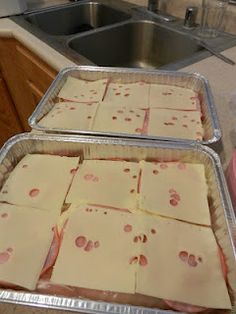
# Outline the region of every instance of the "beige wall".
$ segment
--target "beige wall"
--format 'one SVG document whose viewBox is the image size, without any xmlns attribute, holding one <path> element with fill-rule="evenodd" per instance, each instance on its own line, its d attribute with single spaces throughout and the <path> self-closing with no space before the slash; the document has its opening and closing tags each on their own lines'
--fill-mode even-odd
<svg viewBox="0 0 236 314">
<path fill-rule="evenodd" d="M 197 6 L 199 9 L 198 17 L 198 21 L 200 21 L 201 11 L 201 6 L 202 0 L 159 0 L 160 2 L 160 7 L 169 13 L 181 18 L 184 18 L 186 9 L 189 6 Z M 229 32 L 233 34 L 236 34 L 236 5 L 229 5 L 227 11 L 224 25 L 225 31 Z M 148 1 L 149 0 L 125 0 L 134 4 L 146 6 Z"/>
</svg>

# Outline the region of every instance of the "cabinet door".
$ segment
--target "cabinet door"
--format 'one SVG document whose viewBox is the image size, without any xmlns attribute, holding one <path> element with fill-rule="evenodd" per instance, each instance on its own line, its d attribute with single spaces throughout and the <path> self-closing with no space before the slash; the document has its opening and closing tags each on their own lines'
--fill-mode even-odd
<svg viewBox="0 0 236 314">
<path fill-rule="evenodd" d="M 15 109 L 6 85 L 3 78 L 0 72 L 0 100 L 1 98 L 0 105 L 0 147 L 4 144 L 6 140 L 10 138 L 12 136 L 23 131 L 18 115 Z"/>
<path fill-rule="evenodd" d="M 6 81 L 20 119 L 25 131 L 30 131 L 30 127 L 28 125 L 28 119 L 34 110 L 41 98 L 48 88 L 55 77 L 57 73 L 49 66 L 33 53 L 16 40 L 13 38 L 0 38 L 0 62 L 3 71 L 3 75 Z"/>
<path fill-rule="evenodd" d="M 16 47 L 17 59 L 19 62 L 19 66 L 23 72 L 28 81 L 36 87 L 39 92 L 43 95 L 47 90 L 50 85 L 54 79 L 57 73 L 43 61 L 38 57 L 21 44 L 18 42 L 16 42 Z"/>
<path fill-rule="evenodd" d="M 11 97 L 14 103 L 15 107 L 25 131 L 29 131 L 30 130 L 27 119 L 32 112 L 32 108 L 31 104 L 29 100 L 29 94 L 25 84 L 24 79 L 18 65 L 16 58 L 15 39 L 0 38 L 0 62 L 2 69 L 2 73 L 5 80 L 7 84 Z"/>
<path fill-rule="evenodd" d="M 37 106 L 43 96 L 44 95 L 42 91 L 37 88 L 39 87 L 35 86 L 35 85 L 32 81 L 27 79 L 26 82 L 26 83 L 28 86 L 29 92 L 30 90 L 32 100 L 31 101 L 35 108 Z"/>
</svg>

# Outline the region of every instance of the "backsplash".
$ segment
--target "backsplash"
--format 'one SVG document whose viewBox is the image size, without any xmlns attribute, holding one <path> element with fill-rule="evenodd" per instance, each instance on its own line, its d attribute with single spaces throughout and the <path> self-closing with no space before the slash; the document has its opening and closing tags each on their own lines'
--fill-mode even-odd
<svg viewBox="0 0 236 314">
<path fill-rule="evenodd" d="M 133 3 L 139 5 L 146 5 L 148 1 L 149 0 L 125 0 L 125 1 Z M 50 0 L 26 0 L 27 3 L 40 2 L 44 2 L 46 3 L 52 1 Z"/>
<path fill-rule="evenodd" d="M 128 2 L 133 3 L 137 5 L 139 5 L 146 6 L 148 2 L 148 0 L 125 0 Z"/>
</svg>

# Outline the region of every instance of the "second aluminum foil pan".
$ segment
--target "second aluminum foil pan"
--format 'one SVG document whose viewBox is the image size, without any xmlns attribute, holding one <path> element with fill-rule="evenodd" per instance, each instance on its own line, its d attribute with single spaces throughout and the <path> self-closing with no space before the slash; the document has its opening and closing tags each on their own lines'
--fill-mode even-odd
<svg viewBox="0 0 236 314">
<path fill-rule="evenodd" d="M 81 130 L 54 128 L 47 128 L 40 126 L 39 122 L 53 107 L 58 93 L 65 83 L 68 76 L 70 76 L 86 80 L 95 80 L 107 78 L 111 80 L 118 81 L 125 83 L 131 83 L 139 81 L 144 81 L 148 83 L 164 84 L 188 88 L 193 90 L 201 96 L 201 108 L 204 119 L 203 125 L 204 131 L 204 140 L 200 141 L 201 144 L 211 146 L 217 150 L 221 136 L 221 132 L 215 106 L 214 101 L 208 81 L 202 76 L 196 73 L 186 73 L 171 71 L 151 71 L 136 69 L 116 68 L 81 66 L 66 68 L 60 72 L 35 110 L 29 119 L 29 124 L 33 129 L 49 133 L 71 134 L 84 135 L 109 136 L 140 139 L 178 141 L 185 142 L 192 142 L 192 140 L 188 140 L 176 138 L 129 134 L 125 133 L 113 133 Z"/>
</svg>

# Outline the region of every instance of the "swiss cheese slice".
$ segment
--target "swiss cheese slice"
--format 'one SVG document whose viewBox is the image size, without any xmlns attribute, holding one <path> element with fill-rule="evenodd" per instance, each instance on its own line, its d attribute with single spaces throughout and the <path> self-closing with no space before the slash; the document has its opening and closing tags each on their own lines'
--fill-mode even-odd
<svg viewBox="0 0 236 314">
<path fill-rule="evenodd" d="M 129 213 L 124 213 L 117 211 L 98 208 L 84 204 L 85 205 L 76 206 L 76 210 L 72 210 L 69 220 L 66 226 L 62 244 L 53 272 L 51 282 L 54 283 L 80 287 L 92 289 L 131 293 L 135 293 L 135 277 L 137 264 L 133 262 L 139 249 L 139 244 L 133 241 L 134 236 L 138 227 L 133 220 L 133 215 Z"/>
<path fill-rule="evenodd" d="M 148 108 L 150 85 L 146 83 L 142 82 L 130 83 L 123 83 L 116 82 L 112 83 L 109 83 L 107 91 L 104 100 L 111 105 L 127 106 L 130 108 Z"/>
<path fill-rule="evenodd" d="M 65 198 L 68 189 L 73 177 L 74 172 L 77 167 L 79 161 L 79 157 L 64 157 L 52 155 L 34 154 L 28 154 L 20 161 L 10 174 L 3 187 L 0 192 L 0 201 L 4 201 L 12 204 L 38 208 L 49 211 L 53 211 L 59 214 Z"/>
<path fill-rule="evenodd" d="M 167 137 L 196 140 L 202 140 L 204 132 L 201 121 L 200 112 L 198 111 L 183 111 L 164 109 L 150 109 L 150 115 L 148 125 L 148 135 L 166 137 Z"/>
<path fill-rule="evenodd" d="M 74 178 L 66 199 L 66 203 L 73 203 L 77 204 L 83 202 L 99 205 L 108 206 L 125 209 L 134 209 L 136 206 L 137 189 L 139 172 L 139 163 L 120 161 L 98 160 L 84 160 Z"/>
<path fill-rule="evenodd" d="M 104 96 L 107 84 L 107 79 L 103 79 L 95 81 L 88 81 L 79 79 L 72 77 L 69 76 L 66 81 L 64 85 L 60 91 L 58 95 L 58 97 L 66 100 L 89 103 L 94 102 L 98 102 L 102 101 Z"/>
<path fill-rule="evenodd" d="M 0 281 L 12 284 L 32 290 L 35 289 L 37 282 L 41 272 L 52 242 L 53 236 L 52 228 L 55 224 L 55 216 L 37 209 L 22 207 L 6 204 L 0 204 Z"/>
<path fill-rule="evenodd" d="M 106 103 L 101 103 L 97 111 L 96 115 L 92 129 L 95 131 L 110 132 L 140 134 L 144 132 L 144 124 L 146 115 L 146 111 L 134 108 L 131 108 L 127 106 L 116 106 L 118 105 L 111 106 Z"/>
<path fill-rule="evenodd" d="M 207 197 L 208 193 L 208 188 L 206 182 L 204 165 L 198 164 L 172 162 L 158 163 L 154 163 L 142 161 L 141 164 L 142 173 L 141 177 L 140 198 L 139 207 L 145 211 L 182 220 L 194 223 L 209 225 L 211 224 L 210 215 Z"/>
<path fill-rule="evenodd" d="M 97 109 L 97 103 L 89 104 L 91 103 L 83 104 L 85 103 L 66 102 L 62 102 L 54 105 L 51 111 L 39 121 L 39 125 L 44 127 L 55 128 L 69 129 L 76 130 L 90 130 L 92 125 L 95 114 Z"/>
<path fill-rule="evenodd" d="M 226 285 L 221 268 L 218 247 L 212 231 L 210 228 L 198 226 L 190 224 L 158 217 L 145 218 L 147 241 L 142 246 L 142 250 L 141 254 L 147 258 L 145 265 L 140 265 L 137 274 L 137 287 L 136 292 L 146 295 L 209 308 L 227 309 L 231 308 L 230 300 Z M 155 233 L 149 232 L 155 229 Z"/>
<path fill-rule="evenodd" d="M 150 98 L 149 102 L 150 108 L 164 108 L 168 109 L 189 110 L 197 110 L 199 107 L 199 99 L 197 93 L 190 89 L 176 86 L 172 86 L 159 84 L 150 84 Z"/>
</svg>

